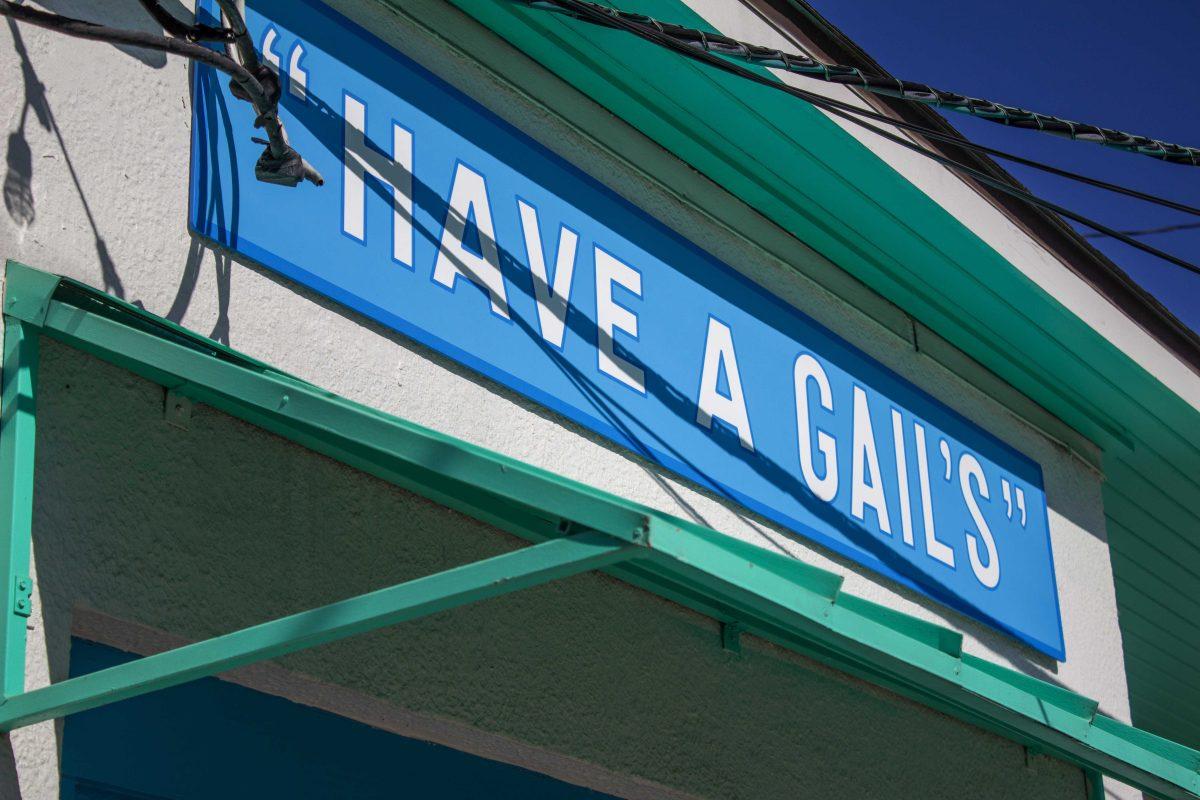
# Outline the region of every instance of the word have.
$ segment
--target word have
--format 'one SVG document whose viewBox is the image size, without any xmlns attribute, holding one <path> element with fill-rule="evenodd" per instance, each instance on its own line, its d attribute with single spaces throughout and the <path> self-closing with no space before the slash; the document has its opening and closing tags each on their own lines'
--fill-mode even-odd
<svg viewBox="0 0 1200 800">
<path fill-rule="evenodd" d="M 365 104 L 348 94 L 344 95 L 345 142 L 342 217 L 342 232 L 360 242 L 365 241 L 365 177 L 368 173 L 393 189 L 393 225 L 392 259 L 407 267 L 414 268 L 413 199 L 413 139 L 411 131 L 394 122 L 391 160 L 367 144 L 365 133 Z M 492 313 L 507 320 L 510 316 L 506 289 L 503 277 L 485 176 L 459 161 L 453 177 L 446 218 L 433 273 L 433 281 L 453 291 L 460 275 L 479 284 L 489 295 Z M 613 285 L 619 285 L 636 297 L 642 297 L 641 274 L 599 247 L 594 247 L 598 365 L 602 372 L 644 395 L 644 371 L 615 353 L 614 330 L 638 337 L 637 315 L 614 300 Z M 562 350 L 570 291 L 574 274 L 578 234 L 565 226 L 561 227 L 553 281 L 548 276 L 536 210 L 523 200 L 518 200 L 523 235 L 533 276 L 538 321 L 544 340 Z M 478 237 L 478 252 L 464 244 L 469 219 L 473 221 Z"/>
<path fill-rule="evenodd" d="M 833 418 L 837 413 L 828 373 L 817 357 L 803 352 L 793 363 L 794 395 L 798 456 L 803 480 L 816 499 L 833 505 L 843 482 L 841 466 L 850 461 L 850 514 L 864 524 L 870 507 L 883 534 L 894 536 L 867 390 L 854 384 L 849 399 L 851 414 L 850 453 L 838 453 L 846 443 L 813 422 L 814 413 Z M 366 105 L 351 95 L 344 94 L 343 234 L 365 243 L 366 175 L 370 175 L 392 189 L 392 260 L 414 269 L 413 182 L 413 134 L 398 123 L 393 123 L 391 159 L 367 144 L 365 130 Z M 453 291 L 460 276 L 474 282 L 487 292 L 492 314 L 510 320 L 510 311 L 485 176 L 460 161 L 456 164 L 432 277 L 437 284 Z M 731 327 L 709 316 L 696 408 L 696 424 L 711 430 L 715 419 L 735 431 L 743 449 L 756 451 Z M 614 300 L 614 284 L 638 298 L 642 298 L 642 273 L 596 245 L 594 249 L 598 369 L 634 391 L 645 394 L 644 370 L 614 352 L 614 333 L 619 331 L 636 339 L 639 334 L 638 314 Z M 536 208 L 518 197 L 521 231 L 533 279 L 537 318 L 542 338 L 561 351 L 578 251 L 578 233 L 560 225 L 553 278 L 549 276 Z M 995 539 L 978 503 L 991 498 L 983 466 L 976 456 L 966 451 L 958 457 L 958 487 L 976 530 L 964 532 L 971 571 L 982 586 L 995 589 L 1000 579 L 1000 561 Z M 937 537 L 924 425 L 912 422 L 924 548 L 928 557 L 956 570 L 955 549 Z M 894 484 L 899 500 L 899 524 L 904 544 L 916 548 L 904 421 L 900 410 L 891 409 Z M 477 249 L 464 244 L 470 219 L 479 235 Z M 950 454 L 943 441 L 943 453 L 949 474 Z M 1009 484 L 1004 480 L 1004 496 L 1009 499 Z"/>
</svg>

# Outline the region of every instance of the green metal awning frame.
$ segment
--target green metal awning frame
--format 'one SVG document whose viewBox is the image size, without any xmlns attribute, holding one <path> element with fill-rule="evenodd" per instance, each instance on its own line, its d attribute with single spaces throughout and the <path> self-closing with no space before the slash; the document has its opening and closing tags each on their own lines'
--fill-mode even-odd
<svg viewBox="0 0 1200 800">
<path fill-rule="evenodd" d="M 0 642 L 0 730 L 8 730 L 99 706 L 360 633 L 597 568 L 727 624 L 1029 747 L 1080 766 L 1091 776 L 1107 775 L 1159 797 L 1200 797 L 1200 753 L 1099 714 L 1098 702 L 963 652 L 961 634 L 843 592 L 839 576 L 338 397 L 83 284 L 9 261 L 4 302 L 4 354 L 0 432 L 0 575 L 7 577 Z M 532 542 L 526 548 L 37 689 L 24 690 L 25 636 L 32 586 L 28 575 L 32 529 L 39 341 L 44 337 L 65 343 L 205 404 Z"/>
</svg>

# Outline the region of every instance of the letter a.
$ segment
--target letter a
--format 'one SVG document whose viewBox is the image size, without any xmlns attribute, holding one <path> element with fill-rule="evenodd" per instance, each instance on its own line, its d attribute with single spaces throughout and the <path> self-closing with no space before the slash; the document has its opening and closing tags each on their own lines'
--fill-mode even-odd
<svg viewBox="0 0 1200 800">
<path fill-rule="evenodd" d="M 730 327 L 710 315 L 706 338 L 696 420 L 698 424 L 711 430 L 713 418 L 718 418 L 732 426 L 736 430 L 742 447 L 753 452 L 754 445 Z M 729 396 L 722 395 L 716 385 L 723 366 L 729 391 Z"/>
<path fill-rule="evenodd" d="M 454 176 L 446 219 L 433 276 L 436 282 L 453 290 L 461 273 L 488 291 L 492 312 L 508 320 L 509 312 L 504 281 L 501 270 L 493 220 L 484 176 L 459 162 Z M 472 211 L 479 236 L 480 254 L 476 254 L 464 246 L 463 240 Z"/>
</svg>

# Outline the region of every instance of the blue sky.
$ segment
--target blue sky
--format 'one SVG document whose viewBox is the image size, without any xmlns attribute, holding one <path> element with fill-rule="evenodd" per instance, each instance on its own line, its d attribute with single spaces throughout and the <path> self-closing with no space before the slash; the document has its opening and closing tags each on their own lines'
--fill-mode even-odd
<svg viewBox="0 0 1200 800">
<path fill-rule="evenodd" d="M 997 2 L 934 0 L 900 4 L 894 0 L 809 0 L 822 13 L 896 76 L 975 96 L 1186 145 L 1200 146 L 1200 77 L 1197 73 L 1196 43 L 1200 41 L 1200 9 L 1195 0 L 1147 0 L 1133 5 L 1123 0 L 1008 0 Z M 946 118 L 971 139 L 1082 173 L 1200 206 L 1200 168 L 1167 164 L 1090 144 L 1005 128 L 950 112 Z M 1148 228 L 1200 220 L 1196 217 L 1114 195 L 1006 163 L 1005 167 L 1038 194 L 1120 230 Z M 1200 331 L 1200 277 L 1110 239 L 1091 240 L 1193 329 Z M 1200 265 L 1200 228 L 1143 237 L 1144 241 Z"/>
</svg>

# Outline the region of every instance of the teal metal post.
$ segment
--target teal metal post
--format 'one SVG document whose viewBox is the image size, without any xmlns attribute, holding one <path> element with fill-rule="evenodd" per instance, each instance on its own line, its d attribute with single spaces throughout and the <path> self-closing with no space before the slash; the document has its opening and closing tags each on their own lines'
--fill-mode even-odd
<svg viewBox="0 0 1200 800">
<path fill-rule="evenodd" d="M 628 558 L 643 548 L 606 535 L 589 532 L 566 538 L 554 539 L 495 557 L 338 602 L 48 686 L 6 700 L 0 707 L 0 730 L 7 730 L 100 706 L 292 652 L 609 565 Z"/>
<path fill-rule="evenodd" d="M 33 506 L 36 411 L 35 404 L 37 377 L 39 332 L 36 328 L 13 317 L 4 316 L 4 345 L 0 397 L 0 608 L 3 614 L 2 633 L 0 637 L 0 694 L 6 698 L 24 692 L 26 621 L 30 614 L 32 584 L 29 575 L 31 530 Z"/>
</svg>

